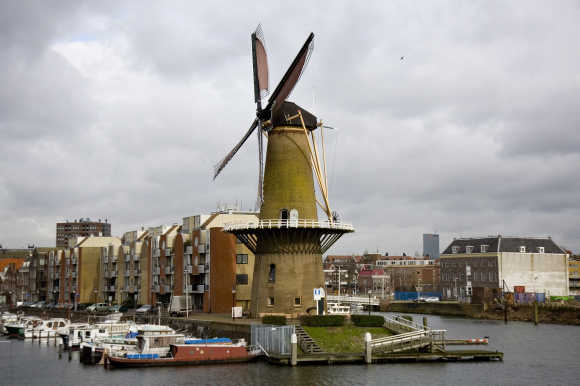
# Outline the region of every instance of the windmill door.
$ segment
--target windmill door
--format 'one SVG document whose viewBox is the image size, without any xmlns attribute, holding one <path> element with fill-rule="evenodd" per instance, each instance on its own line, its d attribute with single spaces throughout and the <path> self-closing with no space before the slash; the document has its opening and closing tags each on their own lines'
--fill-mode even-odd
<svg viewBox="0 0 580 386">
<path fill-rule="evenodd" d="M 297 227 L 298 225 L 298 211 L 295 209 L 291 209 L 290 212 L 290 226 Z"/>
</svg>

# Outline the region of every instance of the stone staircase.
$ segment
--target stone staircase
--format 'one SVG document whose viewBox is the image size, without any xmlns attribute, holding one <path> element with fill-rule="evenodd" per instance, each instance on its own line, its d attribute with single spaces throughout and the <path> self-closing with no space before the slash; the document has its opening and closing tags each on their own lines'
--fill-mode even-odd
<svg viewBox="0 0 580 386">
<path fill-rule="evenodd" d="M 298 343 L 304 353 L 309 354 L 323 354 L 324 352 L 302 327 L 301 325 L 297 324 L 295 327 L 295 332 L 297 336 Z"/>
</svg>

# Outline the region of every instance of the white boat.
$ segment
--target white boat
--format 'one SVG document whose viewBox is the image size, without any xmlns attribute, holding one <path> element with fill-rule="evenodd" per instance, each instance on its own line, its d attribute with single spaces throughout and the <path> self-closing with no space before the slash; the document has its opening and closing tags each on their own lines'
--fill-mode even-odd
<svg viewBox="0 0 580 386">
<path fill-rule="evenodd" d="M 7 333 L 11 335 L 16 336 L 23 338 L 25 337 L 25 331 L 28 329 L 33 328 L 42 323 L 42 319 L 32 316 L 22 316 L 16 321 L 11 323 L 7 323 L 5 326 Z"/>
<path fill-rule="evenodd" d="M 345 306 L 338 303 L 329 303 L 331 302 L 327 303 L 327 313 L 331 315 L 350 315 L 351 311 L 350 306 Z"/>
<path fill-rule="evenodd" d="M 38 339 L 41 338 L 50 338 L 59 336 L 59 330 L 66 328 L 70 325 L 70 320 L 61 318 L 52 318 L 54 319 L 43 320 L 35 326 L 31 327 L 25 329 L 24 333 L 24 337 L 29 339 L 30 338 Z"/>
<path fill-rule="evenodd" d="M 4 334 L 8 333 L 5 327 L 6 324 L 13 324 L 17 322 L 18 322 L 18 315 L 11 313 L 7 312 L 3 312 L 0 316 L 0 333 Z"/>
</svg>

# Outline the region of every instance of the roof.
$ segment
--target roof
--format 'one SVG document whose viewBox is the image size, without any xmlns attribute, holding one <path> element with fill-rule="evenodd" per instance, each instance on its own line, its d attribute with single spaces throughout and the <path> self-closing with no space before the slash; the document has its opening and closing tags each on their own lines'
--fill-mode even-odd
<svg viewBox="0 0 580 386">
<path fill-rule="evenodd" d="M 0 248 L 0 259 L 7 258 L 24 258 L 28 257 L 30 253 L 30 249 L 4 249 Z"/>
<path fill-rule="evenodd" d="M 539 247 L 544 247 L 544 253 L 566 254 L 566 252 L 560 247 L 549 237 L 511 237 L 498 235 L 479 238 L 459 238 L 452 241 L 442 254 L 453 254 L 453 247 L 458 247 L 457 253 L 466 253 L 466 246 L 473 246 L 472 254 L 482 253 L 480 245 L 488 245 L 487 253 L 500 252 L 520 252 L 520 247 L 525 245 L 527 253 L 536 253 Z"/>
<path fill-rule="evenodd" d="M 116 237 L 85 237 L 76 247 L 104 247 L 108 246 L 112 244 L 116 246 L 121 245 L 121 240 Z"/>
<path fill-rule="evenodd" d="M 0 259 L 0 271 L 2 271 L 8 266 L 11 264 L 15 264 L 15 269 L 17 270 L 21 268 L 24 263 L 26 259 L 22 258 L 6 258 L 4 259 Z"/>
<path fill-rule="evenodd" d="M 284 101 L 283 105 L 278 109 L 272 118 L 273 127 L 286 126 L 291 126 L 302 127 L 302 123 L 301 123 L 299 118 L 294 119 L 290 121 L 287 121 L 286 117 L 288 117 L 296 115 L 299 109 L 301 111 L 304 122 L 304 124 L 308 129 L 313 130 L 317 128 L 317 119 L 314 115 L 298 105 L 292 102 Z"/>
</svg>

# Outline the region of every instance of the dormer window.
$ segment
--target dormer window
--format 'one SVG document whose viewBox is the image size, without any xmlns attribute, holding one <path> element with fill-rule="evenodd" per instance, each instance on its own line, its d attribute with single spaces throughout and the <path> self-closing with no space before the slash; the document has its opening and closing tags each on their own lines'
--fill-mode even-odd
<svg viewBox="0 0 580 386">
<path fill-rule="evenodd" d="M 481 253 L 487 253 L 488 251 L 489 245 L 482 245 L 480 246 L 481 250 L 480 248 Z"/>
<path fill-rule="evenodd" d="M 459 246 L 452 246 L 452 252 L 453 254 L 457 254 L 459 250 Z"/>
<path fill-rule="evenodd" d="M 526 247 L 524 246 L 520 246 L 520 253 L 525 253 L 526 251 Z"/>
<path fill-rule="evenodd" d="M 466 253 L 468 254 L 472 253 L 473 249 L 473 246 L 466 246 Z"/>
<path fill-rule="evenodd" d="M 540 253 L 545 253 L 545 249 L 542 245 L 542 247 L 538 247 L 537 249 L 539 254 Z"/>
</svg>

